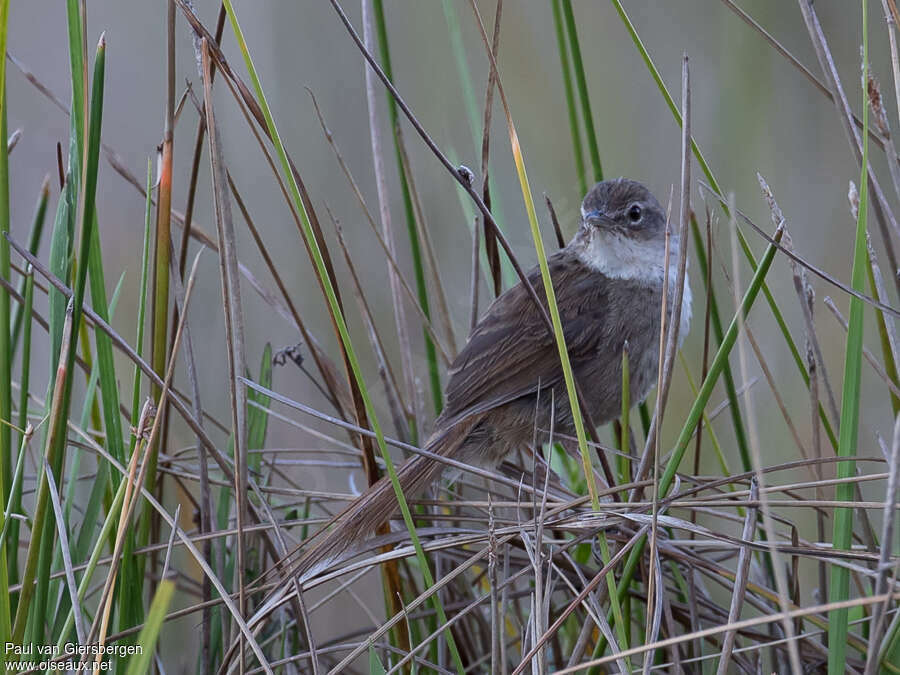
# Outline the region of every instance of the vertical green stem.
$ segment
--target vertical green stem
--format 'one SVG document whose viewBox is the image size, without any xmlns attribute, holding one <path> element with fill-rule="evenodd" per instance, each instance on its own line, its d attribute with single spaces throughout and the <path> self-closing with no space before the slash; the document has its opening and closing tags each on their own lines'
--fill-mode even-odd
<svg viewBox="0 0 900 675">
<path fill-rule="evenodd" d="M 631 405 L 630 396 L 630 372 L 627 345 L 622 354 L 622 401 L 620 421 L 621 429 L 621 435 L 619 439 L 619 448 L 621 453 L 618 458 L 619 477 L 620 483 L 628 483 L 631 479 L 631 462 L 628 456 L 630 452 L 630 409 Z"/>
<path fill-rule="evenodd" d="M 150 252 L 151 248 L 152 192 L 152 160 L 148 159 L 146 181 L 145 220 L 141 263 L 140 294 L 138 309 L 135 345 L 135 350 L 139 356 L 143 355 L 146 308 L 148 289 Z M 132 399 L 131 416 L 132 424 L 136 427 L 139 419 L 141 403 L 141 370 L 136 363 L 132 381 Z M 128 454 L 129 460 L 137 440 L 132 434 Z"/>
<path fill-rule="evenodd" d="M 34 278 L 33 269 L 30 264 L 26 271 L 24 292 L 23 311 L 24 320 L 23 349 L 20 377 L 20 389 L 18 419 L 18 427 L 24 431 L 20 437 L 20 457 L 17 461 L 17 475 L 19 464 L 24 454 L 25 442 L 25 431 L 28 424 L 28 394 L 30 386 L 30 370 L 33 296 L 34 292 Z M 10 549 L 9 564 L 9 579 L 18 579 L 18 542 L 20 521 L 13 518 L 9 524 L 9 541 L 17 543 Z M 10 513 L 21 513 L 21 485 L 14 476 L 8 502 L 11 506 Z"/>
<path fill-rule="evenodd" d="M 49 198 L 49 178 L 47 178 L 42 185 L 29 236 L 28 249 L 32 255 L 36 255 L 41 241 Z M 26 319 L 30 318 L 24 313 L 22 305 L 17 305 L 13 312 L 12 325 L 11 350 L 10 361 L 14 360 L 18 345 L 18 339 L 21 332 L 23 313 Z M 18 287 L 19 294 L 24 297 L 26 280 L 22 279 Z"/>
<path fill-rule="evenodd" d="M 856 456 L 859 425 L 864 303 L 858 296 L 852 296 L 850 302 L 849 328 L 845 357 L 838 449 L 838 456 L 842 458 Z M 862 119 L 862 163 L 860 176 L 859 199 L 851 279 L 853 289 L 860 292 L 865 290 L 867 267 L 866 234 L 868 191 L 868 108 L 865 90 L 863 92 Z M 828 675 L 840 675 L 845 672 L 845 665 L 849 610 L 845 608 L 829 612 L 828 647 Z M 833 533 L 833 549 L 838 550 L 849 550 L 852 541 L 853 513 L 852 508 L 836 508 L 834 512 Z M 841 602 L 848 599 L 850 590 L 850 570 L 840 565 L 831 565 L 830 602 Z M 867 2 L 862 0 L 862 83 L 868 80 Z M 846 481 L 836 486 L 835 497 L 837 501 L 851 501 L 855 499 L 856 484 Z M 837 464 L 837 479 L 849 479 L 856 474 L 856 466 L 854 461 L 844 461 Z"/>
<path fill-rule="evenodd" d="M 594 182 L 603 181 L 603 175 L 597 139 L 594 126 L 586 80 L 574 14 L 572 7 L 571 0 L 561 0 L 564 20 L 567 30 L 572 56 L 572 63 L 581 106 L 587 144 L 592 166 Z"/>
<path fill-rule="evenodd" d="M 575 101 L 566 39 L 561 10 L 561 0 L 552 0 L 553 16 L 561 65 L 566 103 L 576 171 L 578 179 L 579 195 L 585 195 L 588 189 L 576 106 Z"/>
</svg>

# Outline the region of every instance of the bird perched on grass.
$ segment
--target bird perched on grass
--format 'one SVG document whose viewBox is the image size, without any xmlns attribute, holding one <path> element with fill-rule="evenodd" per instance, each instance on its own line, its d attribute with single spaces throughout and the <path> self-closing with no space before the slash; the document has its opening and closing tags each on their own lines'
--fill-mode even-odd
<svg viewBox="0 0 900 675">
<path fill-rule="evenodd" d="M 623 178 L 597 183 L 582 200 L 580 228 L 569 244 L 547 259 L 572 367 L 591 417 L 598 425 L 611 421 L 621 412 L 623 347 L 628 346 L 631 403 L 641 403 L 657 381 L 663 285 L 666 272 L 666 215 L 656 198 L 639 182 Z M 544 442 L 552 420 L 557 433 L 573 436 L 575 429 L 554 336 L 549 332 L 532 298 L 520 281 L 496 298 L 477 324 L 451 367 L 445 393 L 446 403 L 425 446 L 431 453 L 492 469 L 510 452 L 534 441 L 535 428 Z M 389 478 L 381 478 L 332 520 L 333 528 L 319 535 L 291 569 L 303 579 L 311 577 L 373 535 L 390 518 L 398 503 Z M 442 474 L 444 464 L 417 454 L 396 470 L 405 496 L 415 496 Z M 671 317 L 680 242 L 674 233 L 669 236 L 669 299 L 666 305 Z M 685 279 L 678 344 L 688 332 L 691 314 L 691 292 Z M 546 300 L 538 267 L 526 274 L 542 303 Z"/>
</svg>

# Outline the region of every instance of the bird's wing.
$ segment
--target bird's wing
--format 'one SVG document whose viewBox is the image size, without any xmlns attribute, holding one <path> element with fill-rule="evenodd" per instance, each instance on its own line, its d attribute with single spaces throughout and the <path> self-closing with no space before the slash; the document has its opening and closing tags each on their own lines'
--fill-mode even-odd
<svg viewBox="0 0 900 675">
<path fill-rule="evenodd" d="M 532 299 L 520 282 L 498 297 L 475 327 L 466 345 L 452 365 L 446 391 L 446 405 L 441 417 L 445 424 L 452 424 L 472 414 L 486 411 L 537 390 L 539 383 L 541 388 L 552 387 L 563 380 L 555 338 L 548 331 Z M 563 249 L 547 259 L 560 312 L 566 344 L 572 361 L 592 356 L 605 333 L 604 320 L 608 305 L 608 285 L 604 276 L 583 266 L 571 251 Z M 544 291 L 539 269 L 534 267 L 527 276 L 542 302 L 546 306 Z"/>
</svg>

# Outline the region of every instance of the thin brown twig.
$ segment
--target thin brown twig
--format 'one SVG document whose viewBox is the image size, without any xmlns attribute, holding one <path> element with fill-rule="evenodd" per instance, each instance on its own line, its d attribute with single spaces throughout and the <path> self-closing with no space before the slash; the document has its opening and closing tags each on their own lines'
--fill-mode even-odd
<svg viewBox="0 0 900 675">
<path fill-rule="evenodd" d="M 490 67 L 485 97 L 481 151 L 481 162 L 482 198 L 486 207 L 491 208 L 491 199 L 489 179 L 489 159 L 490 133 L 496 72 Z M 495 297 L 502 292 L 502 282 L 500 260 L 496 237 L 492 229 L 488 228 L 485 220 L 484 232 L 485 252 L 493 280 L 493 289 Z M 490 50 L 494 59 L 498 57 L 503 0 L 497 0 L 495 12 L 492 40 Z"/>
<path fill-rule="evenodd" d="M 186 316 L 184 322 L 184 357 L 186 371 L 191 390 L 190 401 L 194 415 L 199 424 L 203 424 L 203 411 L 200 395 L 199 382 L 194 354 L 194 344 L 190 327 L 190 319 Z M 200 532 L 212 531 L 212 496 L 209 483 L 207 452 L 206 448 L 199 437 L 195 437 L 199 453 L 200 489 L 199 500 Z M 170 278 L 174 296 L 173 325 L 179 325 L 179 312 L 183 312 L 185 305 L 185 291 L 183 285 L 184 272 L 178 269 L 178 263 L 173 255 L 174 251 L 170 251 Z M 210 631 L 211 613 L 205 610 L 201 630 L 204 634 Z M 211 596 L 210 580 L 204 577 L 202 584 L 204 599 L 208 600 Z M 201 659 L 208 658 L 208 645 L 203 645 Z M 211 544 L 203 551 L 212 560 Z M 170 354 L 174 345 L 175 334 L 173 332 Z M 166 575 L 160 575 L 161 580 Z"/>
<path fill-rule="evenodd" d="M 179 247 L 178 264 L 179 273 L 183 277 L 184 275 L 194 207 L 202 152 L 206 127 L 206 121 L 201 108 L 201 113 L 198 121 L 193 153 L 184 214 L 183 229 Z M 217 19 L 215 33 L 216 44 L 221 44 L 227 13 L 224 4 L 221 4 Z M 194 53 L 198 68 L 198 75 L 202 78 L 202 58 L 199 40 L 194 39 Z M 212 69 L 211 77 L 215 78 L 215 69 Z"/>
<path fill-rule="evenodd" d="M 819 91 L 830 101 L 835 102 L 834 95 L 827 85 L 818 78 L 808 68 L 761 25 L 746 12 L 738 6 L 731 0 L 720 0 L 743 21 L 755 31 L 802 74 Z M 884 139 L 870 126 L 869 136 L 880 148 L 885 148 Z M 863 127 L 862 121 L 857 115 L 853 114 L 853 122 L 860 131 Z M 895 0 L 886 0 L 892 4 Z"/>
<path fill-rule="evenodd" d="M 564 248 L 566 244 L 564 235 L 563 234 L 554 208 L 549 196 L 545 192 L 544 194 L 545 202 L 548 210 L 559 248 Z"/>
<path fill-rule="evenodd" d="M 739 619 L 746 589 L 751 560 L 751 550 L 745 546 L 740 551 L 736 569 L 735 586 L 727 621 L 730 625 Z M 737 633 L 734 629 L 726 633 L 723 639 L 722 651 L 716 675 L 726 675 Z M 745 517 L 741 538 L 748 541 L 753 538 L 757 520 L 756 507 L 748 506 Z M 749 501 L 754 502 L 758 499 L 758 484 L 754 476 L 751 482 Z"/>
</svg>

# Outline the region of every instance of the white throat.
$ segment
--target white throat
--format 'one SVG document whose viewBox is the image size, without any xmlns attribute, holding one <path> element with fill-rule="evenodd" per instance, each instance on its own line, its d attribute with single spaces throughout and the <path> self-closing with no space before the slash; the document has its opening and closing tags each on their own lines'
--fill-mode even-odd
<svg viewBox="0 0 900 675">
<path fill-rule="evenodd" d="M 652 285 L 656 285 L 662 282 L 665 270 L 664 265 L 665 249 L 664 242 L 649 241 L 639 242 L 613 230 L 592 227 L 578 234 L 586 240 L 585 245 L 579 248 L 579 257 L 586 266 L 611 278 L 632 280 Z M 674 278 L 673 273 L 677 273 L 677 246 L 670 246 L 670 277 Z"/>
<path fill-rule="evenodd" d="M 665 242 L 638 242 L 613 230 L 594 228 L 590 228 L 580 234 L 587 237 L 586 245 L 579 248 L 579 258 L 588 267 L 610 278 L 630 280 L 650 286 L 658 286 L 662 284 L 665 273 Z M 688 275 L 686 271 L 680 321 L 678 345 L 680 346 L 688 332 L 692 314 L 692 296 Z M 678 239 L 670 239 L 668 282 L 669 308 L 673 306 L 677 286 L 678 264 Z"/>
</svg>

